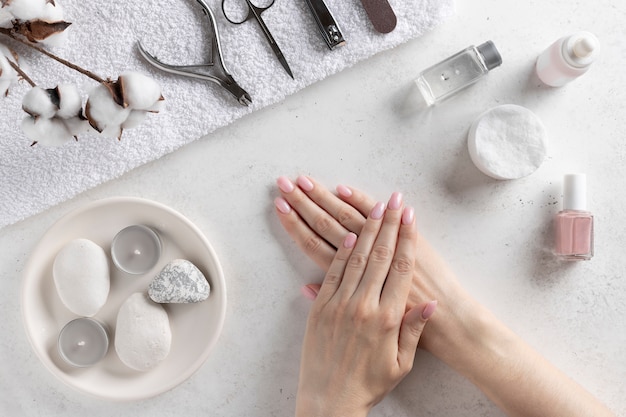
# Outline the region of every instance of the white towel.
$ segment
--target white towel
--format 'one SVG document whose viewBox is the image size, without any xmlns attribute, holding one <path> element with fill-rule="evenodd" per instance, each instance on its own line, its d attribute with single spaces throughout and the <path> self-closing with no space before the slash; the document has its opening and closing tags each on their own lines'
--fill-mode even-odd
<svg viewBox="0 0 626 417">
<path fill-rule="evenodd" d="M 32 147 L 19 128 L 24 114 L 21 109 L 21 99 L 30 87 L 24 81 L 10 90 L 9 96 L 0 100 L 0 228 L 42 211 L 103 182 L 115 178 L 140 165 L 158 158 L 250 112 L 280 101 L 290 94 L 379 52 L 396 46 L 428 31 L 454 13 L 454 0 L 390 0 L 398 19 L 397 27 L 390 34 L 382 35 L 374 31 L 359 0 L 325 0 L 348 40 L 345 46 L 329 51 L 304 0 L 279 0 L 262 15 L 294 72 L 295 80 L 290 79 L 276 59 L 255 21 L 238 26 L 228 23 L 221 12 L 221 0 L 207 0 L 216 17 L 226 64 L 235 79 L 252 96 L 253 104 L 246 108 L 220 87 L 212 83 L 166 74 L 146 64 L 138 53 L 136 41 L 141 40 L 146 50 L 165 62 L 175 64 L 205 63 L 209 52 L 209 24 L 195 0 L 157 0 L 95 1 L 63 0 L 64 19 L 71 22 L 68 39 L 63 46 L 50 48 L 55 53 L 103 77 L 115 78 L 126 69 L 148 73 L 161 84 L 166 101 L 166 111 L 152 116 L 137 128 L 126 130 L 121 141 L 89 134 L 59 148 Z M 11 41 L 5 42 L 18 51 L 31 70 L 27 72 L 37 84 L 50 89 L 60 82 L 75 82 L 86 95 L 95 82 Z"/>
</svg>

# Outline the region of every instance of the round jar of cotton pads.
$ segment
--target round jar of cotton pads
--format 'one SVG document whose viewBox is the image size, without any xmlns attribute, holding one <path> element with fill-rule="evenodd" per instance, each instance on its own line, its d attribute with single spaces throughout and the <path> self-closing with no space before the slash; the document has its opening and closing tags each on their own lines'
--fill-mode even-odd
<svg viewBox="0 0 626 417">
<path fill-rule="evenodd" d="M 530 110 L 521 106 L 509 104 L 495 107 L 480 115 L 471 126 L 468 136 L 468 146 L 470 157 L 478 169 L 490 177 L 501 180 L 515 179 L 524 177 L 534 172 L 543 162 L 547 154 L 547 132 L 541 120 Z"/>
</svg>

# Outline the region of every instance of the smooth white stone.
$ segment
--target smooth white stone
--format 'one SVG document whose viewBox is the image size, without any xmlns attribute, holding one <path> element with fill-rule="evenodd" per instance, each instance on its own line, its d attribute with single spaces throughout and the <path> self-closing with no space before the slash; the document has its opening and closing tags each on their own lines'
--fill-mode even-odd
<svg viewBox="0 0 626 417">
<path fill-rule="evenodd" d="M 194 303 L 203 301 L 208 298 L 210 291 L 209 283 L 201 271 L 191 261 L 180 259 L 175 259 L 167 264 L 152 281 L 149 286 L 148 293 L 151 299 L 158 303 Z"/>
<path fill-rule="evenodd" d="M 71 241 L 62 248 L 56 256 L 53 265 L 53 277 L 58 294 L 64 305 L 72 312 L 80 316 L 90 317 L 95 315 L 106 302 L 110 288 L 110 278 L 108 258 L 104 250 L 95 243 L 87 239 L 77 239 Z"/>
<path fill-rule="evenodd" d="M 119 358 L 127 366 L 135 370 L 144 371 L 151 369 L 166 358 L 170 352 L 172 336 L 168 315 L 162 306 L 152 301 L 143 293 L 134 293 L 124 302 L 118 313 L 115 334 L 115 348 Z"/>
</svg>

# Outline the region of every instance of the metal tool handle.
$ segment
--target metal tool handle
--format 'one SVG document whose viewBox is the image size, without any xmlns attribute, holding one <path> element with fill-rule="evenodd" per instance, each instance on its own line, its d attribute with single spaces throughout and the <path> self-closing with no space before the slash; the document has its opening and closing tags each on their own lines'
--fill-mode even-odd
<svg viewBox="0 0 626 417">
<path fill-rule="evenodd" d="M 306 0 L 307 3 L 315 19 L 321 34 L 329 49 L 333 50 L 335 47 L 344 45 L 346 41 L 337 23 L 332 14 L 323 0 Z"/>
<path fill-rule="evenodd" d="M 247 21 L 253 19 L 257 20 L 263 28 L 264 24 L 260 17 L 262 12 L 268 9 L 273 5 L 275 0 L 272 0 L 270 4 L 264 7 L 260 7 L 252 4 L 250 0 L 245 0 L 248 8 L 248 12 L 246 16 L 243 20 L 239 21 L 231 19 L 226 11 L 225 6 L 226 0 L 222 0 L 222 11 L 226 20 L 233 24 L 238 25 L 242 24 Z M 264 27 L 264 32 L 266 29 Z"/>
</svg>

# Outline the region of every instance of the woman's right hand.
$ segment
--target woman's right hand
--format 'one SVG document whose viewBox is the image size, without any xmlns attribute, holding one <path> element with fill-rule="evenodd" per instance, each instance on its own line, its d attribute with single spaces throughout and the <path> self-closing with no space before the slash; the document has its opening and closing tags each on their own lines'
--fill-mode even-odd
<svg viewBox="0 0 626 417">
<path fill-rule="evenodd" d="M 350 232 L 360 235 L 368 214 L 376 204 L 375 200 L 357 189 L 345 186 L 337 186 L 337 196 L 310 177 L 300 176 L 294 183 L 286 177 L 280 177 L 277 182 L 281 195 L 275 201 L 278 216 L 284 228 L 305 254 L 317 263 L 326 272 L 343 240 Z M 450 314 L 464 316 L 466 309 L 476 309 L 475 303 L 461 287 L 454 274 L 442 259 L 423 237 L 418 232 L 416 250 L 416 258 L 410 292 L 407 302 L 407 310 L 432 300 L 438 300 L 438 314 L 431 321 L 420 341 L 420 346 L 440 356 L 445 353 L 442 349 L 447 341 L 441 338 L 451 333 L 445 329 L 445 324 L 450 322 Z M 304 293 L 311 298 L 315 297 L 321 286 L 317 283 L 312 283 L 303 288 Z"/>
</svg>

